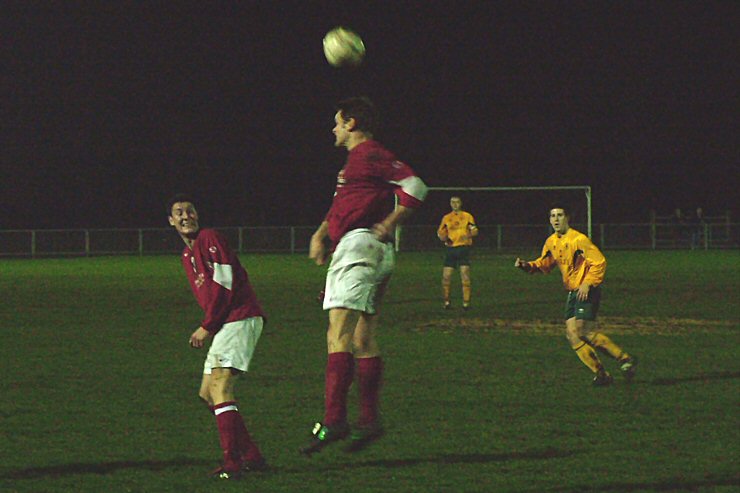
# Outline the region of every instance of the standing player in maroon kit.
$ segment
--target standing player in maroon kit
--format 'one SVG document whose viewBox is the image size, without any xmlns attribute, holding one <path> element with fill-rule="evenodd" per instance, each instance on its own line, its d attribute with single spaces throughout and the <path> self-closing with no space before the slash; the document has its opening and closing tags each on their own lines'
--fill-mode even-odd
<svg viewBox="0 0 740 493">
<path fill-rule="evenodd" d="M 310 443 L 300 451 L 306 455 L 319 451 L 328 444 L 344 438 L 350 433 L 347 417 L 347 396 L 356 367 L 360 397 L 360 416 L 346 451 L 357 451 L 382 436 L 383 430 L 377 413 L 382 371 L 382 362 L 375 334 L 379 307 L 395 263 L 392 238 L 397 225 L 401 224 L 426 197 L 427 187 L 409 166 L 397 160 L 393 154 L 372 138 L 378 123 L 376 107 L 366 98 L 349 98 L 338 103 L 333 131 L 336 147 L 346 147 L 349 153 L 345 166 L 339 173 L 333 202 L 323 222 L 311 238 L 309 257 L 319 265 L 325 264 L 328 254 L 324 241 L 327 236 L 331 240 L 332 258 L 327 275 L 323 308 L 329 311 L 329 325 L 327 333 L 328 358 L 325 381 L 325 414 L 322 422 L 316 423 Z M 393 194 L 398 197 L 398 207 L 393 211 Z"/>
<path fill-rule="evenodd" d="M 186 244 L 182 254 L 182 263 L 196 299 L 205 312 L 205 317 L 200 326 L 191 334 L 189 342 L 192 348 L 202 348 L 207 338 L 213 337 L 205 362 L 199 395 L 215 415 L 223 454 L 223 465 L 212 474 L 219 479 L 238 479 L 243 472 L 266 469 L 266 463 L 257 445 L 252 441 L 237 407 L 234 394 L 236 377 L 247 370 L 263 327 L 264 314 L 249 281 L 248 274 L 228 245 L 224 236 L 214 229 L 200 229 L 197 210 L 191 197 L 181 194 L 172 198 L 168 204 L 168 220 Z"/>
</svg>

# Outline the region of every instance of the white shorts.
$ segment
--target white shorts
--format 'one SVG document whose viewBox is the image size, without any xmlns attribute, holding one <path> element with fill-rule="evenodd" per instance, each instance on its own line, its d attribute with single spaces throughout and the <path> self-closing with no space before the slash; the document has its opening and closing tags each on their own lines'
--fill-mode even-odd
<svg viewBox="0 0 740 493">
<path fill-rule="evenodd" d="M 247 371 L 263 327 L 263 317 L 252 317 L 247 319 L 226 323 L 214 336 L 205 361 L 203 373 L 210 375 L 213 368 L 233 368 L 243 372 Z"/>
<path fill-rule="evenodd" d="M 328 270 L 326 282 L 323 309 L 328 310 L 334 308 L 346 308 L 371 314 L 375 314 L 380 300 L 376 299 L 378 294 L 378 288 L 390 278 L 395 264 L 395 255 L 392 243 L 384 243 L 376 239 L 371 230 L 367 229 L 355 229 L 344 235 L 338 244 L 333 256 Z"/>
</svg>

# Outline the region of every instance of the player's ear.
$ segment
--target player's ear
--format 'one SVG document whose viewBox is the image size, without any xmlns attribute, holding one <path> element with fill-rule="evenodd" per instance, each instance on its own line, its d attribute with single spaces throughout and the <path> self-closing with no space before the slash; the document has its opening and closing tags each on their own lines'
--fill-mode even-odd
<svg viewBox="0 0 740 493">
<path fill-rule="evenodd" d="M 355 129 L 357 123 L 355 118 L 353 117 L 352 117 L 345 121 L 345 128 L 349 131 L 351 131 Z"/>
<path fill-rule="evenodd" d="M 170 215 L 168 217 L 168 221 L 171 226 L 174 226 L 175 224 L 174 218 Z"/>
</svg>

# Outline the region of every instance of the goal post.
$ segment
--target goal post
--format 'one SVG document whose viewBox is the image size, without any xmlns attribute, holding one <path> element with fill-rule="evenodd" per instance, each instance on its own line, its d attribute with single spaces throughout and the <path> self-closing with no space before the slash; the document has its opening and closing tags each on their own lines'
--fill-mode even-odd
<svg viewBox="0 0 740 493">
<path fill-rule="evenodd" d="M 586 226 L 587 237 L 592 238 L 593 231 L 592 226 L 592 193 L 591 186 L 583 185 L 565 185 L 563 186 L 499 186 L 483 187 L 479 186 L 471 187 L 429 187 L 429 193 L 438 192 L 448 192 L 448 197 L 458 194 L 469 197 L 472 192 L 489 192 L 507 194 L 521 192 L 536 192 L 537 200 L 542 200 L 541 195 L 547 195 L 552 202 L 554 195 L 568 194 L 569 200 L 566 201 L 571 207 L 576 206 L 575 201 L 581 203 L 576 207 L 585 218 L 581 226 Z M 484 224 L 489 225 L 490 219 L 484 215 L 478 214 L 476 210 L 470 210 L 479 225 Z M 396 251 L 399 251 L 403 235 L 403 227 L 399 227 L 395 240 Z M 536 204 L 537 218 L 544 216 L 539 212 L 549 204 L 545 202 Z M 515 212 L 506 211 L 509 217 L 516 219 L 519 215 Z M 466 210 L 467 199 L 463 197 L 463 209 Z M 434 222 L 439 223 L 440 216 L 434 218 Z M 420 219 L 429 223 L 430 218 Z M 448 207 L 445 213 L 450 211 Z M 396 197 L 396 206 L 398 201 Z M 549 197 L 551 193 L 553 197 Z"/>
</svg>

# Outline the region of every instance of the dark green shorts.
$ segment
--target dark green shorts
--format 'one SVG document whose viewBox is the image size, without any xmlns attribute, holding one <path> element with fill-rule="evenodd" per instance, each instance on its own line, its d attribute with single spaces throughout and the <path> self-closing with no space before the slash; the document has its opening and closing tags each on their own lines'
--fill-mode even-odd
<svg viewBox="0 0 740 493">
<path fill-rule="evenodd" d="M 574 317 L 577 319 L 591 321 L 595 320 L 599 309 L 600 304 L 601 292 L 599 287 L 590 288 L 588 299 L 582 302 L 577 299 L 578 290 L 570 291 L 568 294 L 565 310 L 565 319 L 567 320 Z"/>
<path fill-rule="evenodd" d="M 459 266 L 470 266 L 470 246 L 459 246 L 457 247 L 447 247 L 444 263 L 444 267 L 456 268 Z"/>
</svg>

